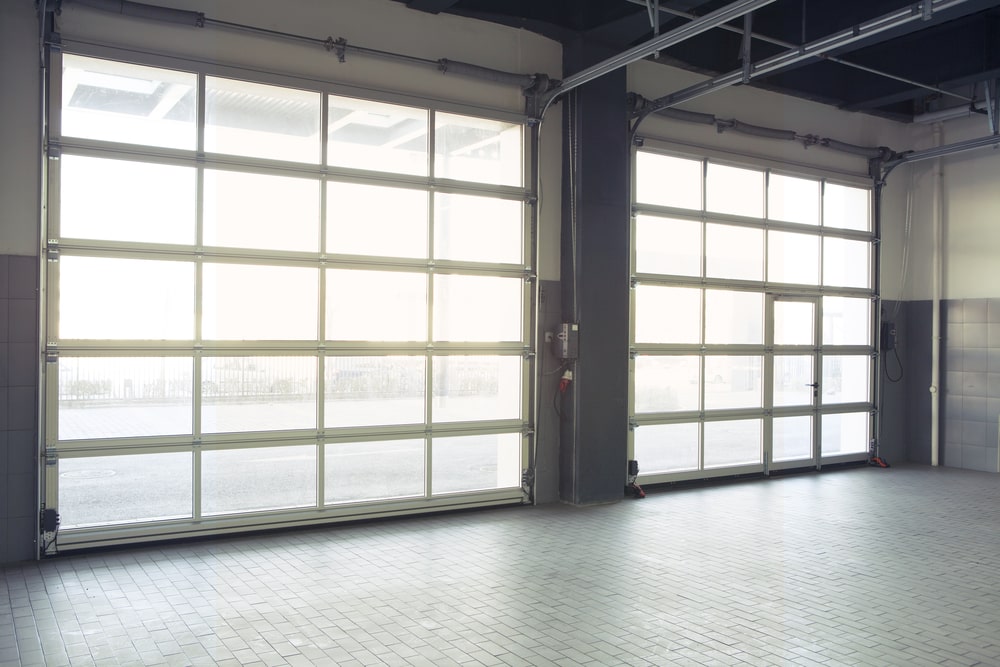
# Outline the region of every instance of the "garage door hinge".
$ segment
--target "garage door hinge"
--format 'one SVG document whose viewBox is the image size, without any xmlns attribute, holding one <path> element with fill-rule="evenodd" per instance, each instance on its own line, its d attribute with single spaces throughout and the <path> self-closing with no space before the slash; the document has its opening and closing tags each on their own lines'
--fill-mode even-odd
<svg viewBox="0 0 1000 667">
<path fill-rule="evenodd" d="M 46 363 L 57 363 L 59 359 L 59 354 L 56 343 L 47 343 L 45 351 L 45 359 Z"/>
<path fill-rule="evenodd" d="M 46 448 L 43 454 L 45 461 L 45 466 L 56 466 L 58 462 L 58 452 L 55 450 Z"/>
<path fill-rule="evenodd" d="M 49 240 L 46 250 L 46 256 L 47 260 L 55 262 L 59 260 L 60 254 L 60 250 L 58 244 L 55 240 Z"/>
<path fill-rule="evenodd" d="M 630 431 L 635 431 L 639 426 L 638 422 L 633 418 L 629 418 L 628 423 L 629 432 Z"/>
</svg>

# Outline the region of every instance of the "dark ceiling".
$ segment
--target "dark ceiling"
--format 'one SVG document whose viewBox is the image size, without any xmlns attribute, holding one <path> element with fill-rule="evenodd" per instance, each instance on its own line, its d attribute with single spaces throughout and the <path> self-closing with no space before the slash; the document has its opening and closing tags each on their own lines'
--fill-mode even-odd
<svg viewBox="0 0 1000 667">
<path fill-rule="evenodd" d="M 920 15 L 918 19 L 790 66 L 751 79 L 749 85 L 790 94 L 853 111 L 860 111 L 907 122 L 925 112 L 975 103 L 985 108 L 985 83 L 989 81 L 995 96 L 995 80 L 1000 77 L 1000 1 L 967 0 L 906 2 L 902 0 L 777 0 L 752 12 L 750 59 L 753 63 L 908 7 Z M 581 40 L 619 53 L 653 38 L 652 11 L 645 0 L 396 0 L 417 11 L 447 13 L 523 28 L 567 44 Z M 742 70 L 743 17 L 661 51 L 658 61 L 713 77 Z M 733 0 L 659 0 L 661 34 L 728 4 Z"/>
</svg>

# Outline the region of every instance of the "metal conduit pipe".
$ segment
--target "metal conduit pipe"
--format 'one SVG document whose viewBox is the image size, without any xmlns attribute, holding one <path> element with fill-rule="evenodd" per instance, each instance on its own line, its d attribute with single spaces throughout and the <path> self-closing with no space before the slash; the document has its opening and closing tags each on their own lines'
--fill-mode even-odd
<svg viewBox="0 0 1000 667">
<path fill-rule="evenodd" d="M 70 2 L 109 12 L 126 16 L 199 27 L 205 27 L 205 17 L 204 13 L 151 5 L 123 0 L 63 0 Z"/>
<path fill-rule="evenodd" d="M 942 248 L 943 170 L 941 158 L 936 157 L 933 168 L 932 201 L 931 213 L 932 217 L 933 251 L 932 264 L 932 316 L 931 383 L 929 388 L 931 401 L 930 409 L 931 425 L 930 431 L 931 441 L 931 466 L 939 466 L 940 394 L 940 360 L 941 328 L 940 305 L 942 293 Z M 934 143 L 936 147 L 942 146 L 942 123 L 935 123 L 933 127 Z"/>
</svg>

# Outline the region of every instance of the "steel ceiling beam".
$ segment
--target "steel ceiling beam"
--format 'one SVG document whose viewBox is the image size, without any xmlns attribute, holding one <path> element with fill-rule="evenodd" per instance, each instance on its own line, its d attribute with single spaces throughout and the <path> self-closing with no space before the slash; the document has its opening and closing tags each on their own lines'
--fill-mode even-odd
<svg viewBox="0 0 1000 667">
<path fill-rule="evenodd" d="M 908 6 L 789 50 L 784 53 L 765 59 L 751 67 L 751 78 L 774 72 L 810 58 L 822 56 L 825 52 L 834 50 L 913 22 L 922 20 L 925 6 L 923 1 Z M 642 117 L 654 112 L 743 82 L 745 72 L 741 69 L 700 83 L 654 100 L 637 114 Z M 962 4 L 969 0 L 931 0 L 932 12 L 940 12 Z"/>
<path fill-rule="evenodd" d="M 656 52 L 674 45 L 733 19 L 740 17 L 777 0 L 738 0 L 728 5 L 615 56 L 605 60 L 568 77 L 542 99 L 543 112 L 556 97 L 619 68 L 640 60 Z"/>
</svg>

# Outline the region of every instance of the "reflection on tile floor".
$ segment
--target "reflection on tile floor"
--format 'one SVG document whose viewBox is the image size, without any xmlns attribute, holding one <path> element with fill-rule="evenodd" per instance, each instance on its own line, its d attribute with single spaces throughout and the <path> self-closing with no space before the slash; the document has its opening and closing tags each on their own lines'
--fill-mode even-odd
<svg viewBox="0 0 1000 667">
<path fill-rule="evenodd" d="M 0 665 L 1000 665 L 1000 474 L 916 467 L 864 468 L 651 492 L 646 499 L 585 508 L 554 505 L 459 513 L 423 518 L 65 556 L 6 568 L 0 581 Z"/>
</svg>

